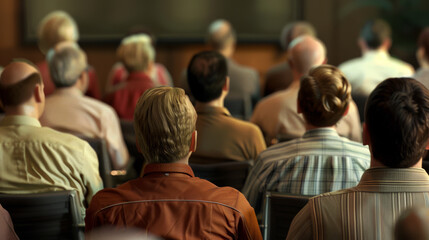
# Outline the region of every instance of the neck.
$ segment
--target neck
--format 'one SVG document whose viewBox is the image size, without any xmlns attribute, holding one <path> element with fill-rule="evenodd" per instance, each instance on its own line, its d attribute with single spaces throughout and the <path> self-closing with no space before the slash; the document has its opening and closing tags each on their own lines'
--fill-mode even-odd
<svg viewBox="0 0 429 240">
<path fill-rule="evenodd" d="M 226 58 L 231 58 L 234 52 L 234 47 L 232 46 L 228 46 L 220 50 L 217 51 L 220 53 Z"/>
<path fill-rule="evenodd" d="M 5 106 L 4 108 L 5 112 L 5 115 L 8 116 L 18 115 L 32 117 L 38 119 L 39 119 L 40 115 L 37 107 L 33 105 L 28 104 L 24 104 L 16 107 L 9 107 Z"/>
<path fill-rule="evenodd" d="M 336 130 L 336 127 L 335 126 L 319 127 L 312 125 L 308 123 L 306 123 L 305 126 L 306 131 L 313 130 L 313 129 L 326 128 L 330 128 Z"/>
<path fill-rule="evenodd" d="M 209 102 L 201 102 L 197 101 L 196 106 L 197 107 L 203 107 L 207 106 L 216 107 L 224 107 L 224 97 L 222 96 L 218 98 Z"/>
<path fill-rule="evenodd" d="M 187 156 L 174 162 L 175 163 L 189 164 L 189 159 L 192 153 L 191 151 L 190 151 Z"/>
<path fill-rule="evenodd" d="M 385 167 L 387 167 L 379 161 L 375 159 L 372 155 L 371 153 L 371 159 L 370 168 Z M 422 158 L 420 158 L 418 162 L 412 166 L 408 167 L 411 168 L 422 168 Z"/>
</svg>

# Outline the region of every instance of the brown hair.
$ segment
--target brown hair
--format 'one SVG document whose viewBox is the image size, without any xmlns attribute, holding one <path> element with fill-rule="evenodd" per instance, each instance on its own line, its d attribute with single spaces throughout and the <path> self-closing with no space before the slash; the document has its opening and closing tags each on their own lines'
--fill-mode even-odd
<svg viewBox="0 0 429 240">
<path fill-rule="evenodd" d="M 148 68 L 150 63 L 154 61 L 155 57 L 155 51 L 152 45 L 151 39 L 148 35 L 144 34 L 136 34 L 123 39 L 117 51 L 117 55 L 119 59 L 124 65 L 129 72 L 140 71 L 146 71 Z"/>
<path fill-rule="evenodd" d="M 5 86 L 0 84 L 0 99 L 3 106 L 17 106 L 25 102 L 30 99 L 33 95 L 33 91 L 36 85 L 42 83 L 41 78 L 39 73 L 33 73 L 26 78 L 14 84 L 9 85 Z"/>
<path fill-rule="evenodd" d="M 322 127 L 334 126 L 343 116 L 348 106 L 351 99 L 351 86 L 341 71 L 335 67 L 330 65 L 322 65 L 311 70 L 310 69 L 309 75 L 302 77 L 300 89 L 298 95 L 298 102 L 306 121 L 313 126 Z"/>
<path fill-rule="evenodd" d="M 411 78 L 389 78 L 379 84 L 372 92 L 367 100 L 365 108 L 365 121 L 369 134 L 372 154 L 374 158 L 386 166 L 394 168 L 406 168 L 412 166 L 418 162 L 423 155 L 429 138 L 429 90 L 419 82 Z"/>
<path fill-rule="evenodd" d="M 147 163 L 172 163 L 185 157 L 189 154 L 192 134 L 195 130 L 196 119 L 197 115 L 183 89 L 168 87 L 158 87 L 147 90 L 140 98 L 136 106 L 134 114 L 134 126 L 138 145 Z"/>
</svg>

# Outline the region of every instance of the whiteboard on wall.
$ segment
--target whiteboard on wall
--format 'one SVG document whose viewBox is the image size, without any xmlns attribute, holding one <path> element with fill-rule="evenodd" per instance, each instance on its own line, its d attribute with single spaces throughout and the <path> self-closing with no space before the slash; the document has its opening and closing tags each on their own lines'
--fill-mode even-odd
<svg viewBox="0 0 429 240">
<path fill-rule="evenodd" d="M 208 26 L 214 19 L 225 19 L 231 22 L 237 32 L 238 40 L 244 42 L 271 42 L 276 41 L 283 26 L 289 22 L 302 18 L 301 0 L 295 0 L 36 0 L 21 0 L 22 35 L 24 42 L 32 42 L 36 41 L 37 26 L 41 19 L 50 12 L 56 10 L 63 10 L 69 13 L 76 21 L 79 27 L 81 42 L 92 42 L 96 43 L 107 42 L 117 42 L 133 28 L 143 28 L 151 31 L 157 38 L 158 42 L 198 42 L 204 40 Z"/>
</svg>

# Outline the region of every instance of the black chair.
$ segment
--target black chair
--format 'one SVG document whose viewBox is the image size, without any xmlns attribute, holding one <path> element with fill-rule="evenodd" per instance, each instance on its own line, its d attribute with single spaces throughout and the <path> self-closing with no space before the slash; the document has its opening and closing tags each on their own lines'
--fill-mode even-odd
<svg viewBox="0 0 429 240">
<path fill-rule="evenodd" d="M 21 240 L 30 239 L 42 239 L 46 240 L 55 239 L 84 239 L 83 234 L 84 224 L 77 201 L 77 196 L 74 189 L 69 191 L 63 191 L 27 194 L 0 194 L 0 203 L 9 213 L 14 225 L 15 231 Z"/>
<path fill-rule="evenodd" d="M 113 176 L 111 175 L 112 167 L 110 158 L 108 153 L 106 144 L 104 139 L 96 138 L 91 138 L 83 136 L 79 136 L 79 137 L 88 142 L 91 147 L 93 148 L 97 155 L 99 162 L 99 169 L 100 177 L 102 178 L 103 184 L 105 188 L 111 188 L 115 186 Z"/>
<path fill-rule="evenodd" d="M 274 192 L 267 192 L 266 195 L 264 211 L 264 218 L 263 222 L 264 228 L 264 240 L 275 239 L 286 239 L 290 225 L 293 219 L 296 215 L 305 205 L 308 201 L 311 196 L 301 196 L 282 193 Z"/>
<path fill-rule="evenodd" d="M 364 113 L 366 101 L 368 97 L 367 95 L 362 94 L 352 93 L 352 98 L 356 104 L 358 109 L 359 114 L 361 122 L 365 121 L 364 120 Z"/>
<path fill-rule="evenodd" d="M 246 178 L 250 168 L 250 162 L 232 161 L 230 162 L 225 162 L 210 164 L 201 164 L 189 163 L 194 172 L 195 176 L 209 181 L 220 187 L 229 186 L 239 190 L 243 188 Z"/>
<path fill-rule="evenodd" d="M 245 95 L 229 94 L 228 94 L 224 101 L 224 106 L 228 109 L 232 116 L 239 119 L 246 120 L 250 119 L 252 112 L 252 103 L 250 97 Z"/>
<path fill-rule="evenodd" d="M 125 120 L 121 119 L 120 122 L 122 132 L 124 140 L 130 156 L 133 160 L 133 168 L 136 173 L 139 174 L 141 173 L 144 161 L 143 155 L 138 151 L 136 144 L 136 138 L 133 123 L 132 121 Z"/>
</svg>

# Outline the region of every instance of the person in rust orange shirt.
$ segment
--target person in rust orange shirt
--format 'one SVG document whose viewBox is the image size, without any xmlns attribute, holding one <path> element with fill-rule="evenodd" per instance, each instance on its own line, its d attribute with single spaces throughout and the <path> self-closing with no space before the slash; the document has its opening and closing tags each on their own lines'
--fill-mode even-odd
<svg viewBox="0 0 429 240">
<path fill-rule="evenodd" d="M 149 233 L 168 239 L 262 239 L 254 211 L 244 196 L 238 191 L 230 187 L 219 187 L 205 180 L 195 177 L 188 163 L 191 153 L 195 151 L 197 135 L 195 129 L 197 115 L 191 103 L 183 90 L 178 88 L 163 87 L 149 89 L 141 96 L 137 104 L 134 116 L 137 144 L 147 163 L 144 169 L 142 177 L 128 182 L 116 188 L 104 189 L 95 195 L 87 211 L 85 220 L 87 232 L 107 224 L 116 228 L 135 227 L 143 229 Z"/>
</svg>

